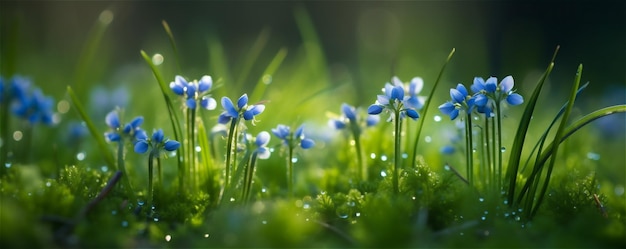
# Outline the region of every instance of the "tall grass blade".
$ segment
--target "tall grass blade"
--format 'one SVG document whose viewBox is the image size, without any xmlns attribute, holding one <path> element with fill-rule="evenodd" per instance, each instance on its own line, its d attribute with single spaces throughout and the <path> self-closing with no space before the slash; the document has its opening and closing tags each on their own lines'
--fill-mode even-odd
<svg viewBox="0 0 626 249">
<path fill-rule="evenodd" d="M 197 126 L 198 136 L 198 144 L 200 147 L 200 160 L 202 168 L 200 168 L 198 172 L 200 181 L 198 182 L 200 183 L 204 182 L 207 187 L 207 193 L 209 194 L 210 204 L 216 204 L 219 194 L 219 190 L 216 186 L 215 177 L 214 161 L 211 155 L 211 149 L 209 143 L 209 137 L 205 128 L 204 121 L 200 119 Z"/>
<path fill-rule="evenodd" d="M 80 54 L 73 83 L 73 86 L 76 92 L 82 96 L 86 90 L 81 86 L 87 82 L 87 77 L 92 74 L 92 70 L 88 70 L 92 65 L 98 51 L 100 51 L 99 47 L 106 31 L 112 21 L 112 15 L 114 14 L 107 9 L 100 14 L 88 36 L 87 41 Z"/>
<path fill-rule="evenodd" d="M 111 171 L 116 171 L 118 170 L 113 156 L 110 152 L 110 150 L 104 138 L 103 133 L 98 131 L 92 120 L 88 116 L 82 104 L 74 92 L 71 86 L 67 86 L 67 92 L 71 101 L 75 108 L 74 108 L 85 123 L 90 133 L 96 141 L 100 150 L 100 154 L 103 155 L 104 159 L 109 166 L 114 170 Z"/>
<path fill-rule="evenodd" d="M 436 90 L 445 69 L 452 57 L 455 52 L 455 48 L 453 48 L 449 54 L 440 71 L 437 77 L 432 89 L 427 97 L 423 107 L 423 111 L 419 120 L 416 132 L 416 136 L 414 141 L 411 162 L 411 168 L 416 166 L 417 151 L 418 143 L 427 112 Z"/>
<path fill-rule="evenodd" d="M 177 115 L 176 111 L 168 94 L 169 89 L 157 67 L 154 64 L 148 55 L 143 51 L 140 51 L 141 55 L 144 59 L 151 69 L 162 92 L 166 105 L 171 124 L 174 132 L 174 136 L 176 141 L 183 141 L 182 129 L 180 123 L 177 121 L 180 120 Z M 183 158 L 185 154 L 185 149 L 182 145 L 177 154 L 177 156 L 179 175 L 184 174 L 184 162 Z M 182 191 L 182 184 L 183 180 L 179 179 L 181 189 Z"/>
<path fill-rule="evenodd" d="M 513 203 L 515 192 L 517 176 L 520 162 L 521 154 L 528 129 L 540 92 L 545 81 L 550 74 L 554 66 L 554 61 L 559 49 L 558 45 L 557 47 L 547 69 L 541 77 L 531 96 L 525 109 L 516 133 L 510 154 L 509 163 L 508 163 L 506 175 L 509 179 L 509 189 L 507 194 L 507 198 L 509 205 L 513 205 Z"/>
<path fill-rule="evenodd" d="M 543 146 L 546 140 L 548 134 L 551 129 L 556 122 L 563 114 L 569 102 L 565 102 L 562 106 L 556 116 L 555 116 L 546 130 L 542 135 L 531 151 L 528 158 L 525 163 L 523 168 L 519 172 L 524 172 L 528 164 L 531 160 L 530 159 L 534 154 L 538 149 L 538 151 L 542 151 Z M 587 82 L 587 83 L 580 87 L 576 93 L 577 97 L 589 84 L 589 82 Z"/>
<path fill-rule="evenodd" d="M 264 71 L 252 92 L 250 99 L 253 100 L 258 100 L 262 99 L 269 84 L 271 84 L 271 78 L 267 79 L 266 77 L 272 77 L 272 76 L 280 66 L 284 60 L 287 54 L 287 48 L 281 48 L 277 53 L 269 64 Z"/>
<path fill-rule="evenodd" d="M 172 32 L 168 23 L 164 20 L 163 19 L 162 24 L 168 37 L 173 50 L 176 63 L 178 70 L 178 71 L 182 73 L 182 69 L 180 60 L 180 56 L 175 42 L 174 36 Z"/>
<path fill-rule="evenodd" d="M 565 129 L 575 101 L 581 78 L 583 66 L 580 64 L 577 71 L 569 101 L 562 118 L 557 132 L 553 141 L 560 141 L 564 134 Z M 552 171 L 556 160 L 560 143 L 554 143 L 551 148 L 551 152 L 552 156 L 549 164 L 547 170 L 546 177 L 543 183 L 542 189 L 539 193 L 538 199 L 532 210 L 527 210 L 527 212 L 530 212 L 528 218 L 531 219 L 536 213 L 542 202 L 546 192 L 549 184 Z M 529 196 L 528 200 L 532 200 L 533 198 Z"/>
<path fill-rule="evenodd" d="M 270 33 L 270 28 L 264 28 L 258 36 L 251 48 L 242 64 L 241 69 L 237 73 L 238 77 L 235 82 L 235 89 L 243 89 L 245 82 L 248 78 L 253 66 L 256 62 L 263 49 L 266 45 L 269 39 Z"/>
</svg>

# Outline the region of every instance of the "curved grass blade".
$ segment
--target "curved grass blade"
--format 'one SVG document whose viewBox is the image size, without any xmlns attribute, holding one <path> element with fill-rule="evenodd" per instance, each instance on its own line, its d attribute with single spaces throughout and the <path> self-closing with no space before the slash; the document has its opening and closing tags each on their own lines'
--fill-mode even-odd
<svg viewBox="0 0 626 249">
<path fill-rule="evenodd" d="M 537 150 L 538 148 L 538 151 L 542 151 L 543 146 L 546 140 L 548 134 L 551 129 L 556 122 L 563 114 L 569 102 L 567 102 L 563 104 L 563 105 L 546 130 L 542 135 L 531 151 L 529 156 L 520 172 L 524 172 L 529 162 L 531 161 L 530 158 Z M 576 93 L 577 97 L 589 84 L 589 82 L 587 82 L 587 83 L 580 87 Z"/>
<path fill-rule="evenodd" d="M 76 91 L 82 96 L 86 89 L 83 88 L 81 83 L 87 83 L 86 79 L 91 73 L 89 69 L 93 64 L 96 54 L 99 50 L 100 45 L 106 31 L 113 19 L 112 18 L 113 13 L 108 10 L 104 10 L 100 15 L 93 27 L 82 50 L 78 61 L 73 84 Z"/>
<path fill-rule="evenodd" d="M 257 60 L 261 52 L 266 45 L 268 41 L 270 34 L 270 28 L 264 28 L 258 36 L 250 49 L 250 50 L 242 64 L 242 68 L 238 73 L 238 77 L 235 82 L 235 89 L 243 89 L 245 81 L 246 81 L 250 73 L 253 66 Z"/>
<path fill-rule="evenodd" d="M 260 100 L 265 94 L 266 89 L 271 82 L 271 78 L 269 82 L 267 82 L 266 76 L 271 77 L 281 65 L 287 54 L 287 48 L 281 48 L 277 53 L 269 64 L 264 71 L 252 92 L 250 99 L 255 100 Z"/>
<path fill-rule="evenodd" d="M 168 111 L 168 113 L 174 133 L 175 140 L 180 142 L 183 137 L 182 132 L 176 111 L 168 94 L 168 87 L 162 77 L 159 71 L 150 58 L 142 49 L 140 52 L 142 56 L 151 69 L 159 85 L 163 95 Z M 179 175 L 182 175 L 184 171 L 184 162 L 183 157 L 187 148 L 181 147 L 178 151 L 177 156 Z M 179 186 L 182 192 L 182 184 L 184 181 L 183 179 L 179 179 Z"/>
<path fill-rule="evenodd" d="M 581 78 L 582 74 L 583 65 L 581 63 L 578 68 L 574 82 L 574 85 L 570 94 L 569 101 L 562 118 L 557 132 L 553 141 L 560 141 L 564 134 L 565 128 L 575 101 Z M 535 215 L 538 209 L 542 202 L 548 187 L 550 180 L 551 174 L 553 170 L 560 143 L 552 143 L 554 144 L 550 147 L 552 156 L 547 169 L 546 176 L 544 180 L 543 185 L 538 197 L 537 203 L 533 206 L 532 210 L 527 209 L 528 215 L 527 217 L 530 219 Z M 527 199 L 531 202 L 534 198 L 531 197 Z M 528 181 L 532 181 L 530 177 Z"/>
<path fill-rule="evenodd" d="M 216 171 L 214 168 L 214 163 L 213 159 L 211 155 L 211 149 L 209 143 L 209 137 L 206 131 L 204 123 L 202 119 L 200 119 L 197 126 L 198 132 L 198 144 L 200 147 L 200 157 L 202 168 L 197 172 L 200 179 L 199 183 L 203 182 L 202 178 L 207 177 L 203 180 L 207 187 L 207 192 L 209 195 L 211 205 L 216 204 L 220 189 L 216 187 L 215 177 L 214 174 Z"/>
<path fill-rule="evenodd" d="M 565 129 L 564 134 L 559 142 L 560 143 L 564 142 L 567 138 L 586 125 L 599 118 L 614 114 L 621 113 L 626 113 L 626 104 L 621 105 L 617 105 L 604 108 L 600 109 L 588 114 L 574 122 L 569 126 Z M 537 165 L 545 165 L 545 163 L 552 155 L 552 150 L 547 150 L 542 153 L 539 160 L 537 161 Z M 524 194 L 527 192 L 531 184 L 528 180 L 520 192 L 520 196 L 518 199 L 518 201 L 522 199 Z M 554 146 L 554 140 L 552 143 L 548 145 L 548 149 Z"/>
<path fill-rule="evenodd" d="M 416 163 L 417 151 L 418 143 L 421 133 L 422 128 L 425 120 L 426 115 L 432 99 L 445 69 L 452 57 L 455 52 L 455 48 L 453 48 L 449 54 L 440 71 L 438 75 L 431 91 L 426 100 L 423 108 L 423 112 L 420 119 L 419 119 L 415 138 L 413 147 L 411 163 L 411 167 L 415 167 Z"/>
<path fill-rule="evenodd" d="M 162 22 L 163 28 L 164 26 L 165 31 L 168 36 L 170 43 L 174 52 L 176 63 L 179 72 L 182 72 L 179 53 L 177 48 L 173 34 L 171 31 L 169 24 L 164 20 Z"/>
<path fill-rule="evenodd" d="M 75 109 L 85 123 L 90 133 L 96 141 L 100 150 L 100 154 L 103 155 L 105 161 L 114 171 L 118 171 L 113 155 L 111 154 L 106 142 L 104 139 L 103 133 L 99 132 L 94 124 L 87 114 L 82 104 L 74 92 L 71 86 L 67 86 L 67 92 L 73 105 L 74 105 Z"/>
<path fill-rule="evenodd" d="M 509 179 L 509 188 L 507 195 L 509 205 L 513 205 L 513 203 L 515 192 L 517 176 L 519 167 L 521 154 L 528 129 L 535 107 L 537 101 L 543 85 L 550 74 L 554 66 L 554 61 L 559 49 L 558 45 L 557 47 L 547 69 L 541 77 L 531 96 L 525 109 L 516 133 L 512 147 L 506 174 Z"/>
</svg>

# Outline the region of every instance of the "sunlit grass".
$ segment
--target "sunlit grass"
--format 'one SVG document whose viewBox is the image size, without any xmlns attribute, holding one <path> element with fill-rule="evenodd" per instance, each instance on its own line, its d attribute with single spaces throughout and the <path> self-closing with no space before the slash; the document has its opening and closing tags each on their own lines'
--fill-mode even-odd
<svg viewBox="0 0 626 249">
<path fill-rule="evenodd" d="M 558 70 L 558 56 L 553 56 L 544 74 L 535 79 L 534 93 L 525 95 L 524 111 L 497 107 L 498 122 L 472 122 L 478 113 L 465 113 L 465 129 L 458 129 L 456 124 L 433 107 L 450 99 L 447 90 L 458 82 L 467 82 L 448 67 L 456 50 L 432 52 L 443 56 L 428 63 L 434 66 L 410 75 L 424 77 L 424 96 L 428 95 L 418 118 L 408 113 L 402 98 L 397 98 L 398 108 L 382 114 L 379 123 L 366 129 L 350 127 L 352 134 L 344 134 L 328 126 L 328 112 L 337 112 L 343 103 L 353 103 L 361 116 L 394 74 L 394 66 L 366 59 L 358 70 L 376 66 L 381 72 L 356 72 L 335 67 L 328 62 L 314 24 L 304 9 L 295 9 L 294 18 L 302 39 L 301 47 L 268 51 L 273 38 L 269 29 L 262 29 L 233 67 L 227 67 L 229 44 L 222 44 L 217 34 L 208 34 L 201 73 L 183 67 L 191 64 L 179 51 L 188 41 L 175 37 L 176 29 L 163 20 L 164 40 L 154 42 L 163 46 L 137 51 L 137 66 L 127 73 L 130 101 L 124 108 L 127 116 L 144 115 L 147 136 L 160 127 L 169 139 L 182 143 L 178 150 L 151 153 L 159 147 L 149 142 L 148 157 L 132 152 L 138 141 L 128 141 L 125 154 L 121 144 L 108 144 L 103 134 L 106 130 L 104 111 L 90 102 L 91 72 L 97 65 L 98 43 L 108 25 L 99 18 L 82 52 L 74 77 L 58 94 L 57 100 L 69 102 L 72 111 L 60 116 L 61 120 L 78 118 L 89 131 L 77 153 L 62 142 L 64 121 L 51 128 L 33 125 L 33 131 L 45 137 L 27 136 L 28 148 L 42 153 L 24 154 L 25 141 L 14 141 L 9 134 L 22 129 L 23 122 L 11 114 L 9 105 L 2 101 L 2 170 L 1 237 L 10 246 L 97 246 L 132 247 L 141 246 L 174 247 L 347 247 L 560 246 L 621 247 L 626 229 L 623 178 L 606 176 L 624 166 L 611 164 L 611 154 L 602 152 L 603 142 L 591 124 L 600 118 L 617 116 L 626 111 L 624 103 L 585 113 L 576 108 L 581 80 L 586 81 L 580 65 L 566 99 L 542 100 L 542 96 L 554 94 L 547 88 L 552 70 Z M 211 75 L 215 84 L 209 93 L 219 102 L 216 110 L 190 109 L 185 98 L 174 93 L 169 83 L 179 74 L 190 82 L 200 75 Z M 260 160 L 256 135 L 265 131 L 272 135 L 266 148 L 271 154 L 267 160 Z M 237 115 L 230 115 L 227 122 L 220 115 L 229 108 L 219 101 L 223 97 L 231 98 Z M 407 58 L 397 62 L 400 73 L 415 65 Z M 8 89 L 13 70 L 3 70 L 3 89 Z M 460 148 L 451 154 L 442 154 L 439 149 L 446 144 Z M 354 82 L 353 75 L 369 73 L 365 83 Z M 482 170 L 497 165 L 503 168 L 485 177 Z M 488 163 L 472 151 L 474 147 L 492 161 Z M 253 108 L 262 105 L 266 108 L 250 117 Z M 285 133 L 277 132 L 280 123 L 291 129 Z M 457 135 L 468 138 L 465 142 L 451 139 Z M 483 137 L 494 144 L 482 146 Z M 22 160 L 13 154 L 31 155 Z M 487 134 L 475 133 L 481 126 Z M 567 226 L 567 232 L 552 233 Z M 11 94 L 3 90 L 3 100 Z"/>
</svg>

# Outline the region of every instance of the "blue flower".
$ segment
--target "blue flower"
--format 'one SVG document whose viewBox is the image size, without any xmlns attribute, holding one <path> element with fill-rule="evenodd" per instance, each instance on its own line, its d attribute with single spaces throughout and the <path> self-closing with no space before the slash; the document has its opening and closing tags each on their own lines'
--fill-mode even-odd
<svg viewBox="0 0 626 249">
<path fill-rule="evenodd" d="M 423 105 L 423 101 L 417 95 L 421 90 L 423 83 L 419 78 L 414 78 L 408 88 L 409 95 L 405 97 L 405 88 L 401 81 L 396 77 L 392 78 L 393 85 L 390 83 L 386 83 L 383 89 L 383 95 L 378 95 L 376 102 L 368 107 L 368 114 L 377 115 L 381 113 L 385 110 L 396 112 L 396 111 L 400 112 L 400 118 L 407 116 L 413 119 L 419 118 L 416 108 L 421 108 Z"/>
<path fill-rule="evenodd" d="M 512 77 L 513 76 L 507 76 L 501 81 L 499 86 L 500 94 L 498 101 L 503 99 L 501 98 L 505 98 L 507 103 L 511 105 L 519 105 L 523 103 L 523 97 L 513 91 L 514 81 Z"/>
<path fill-rule="evenodd" d="M 334 118 L 329 120 L 329 126 L 336 129 L 342 129 L 346 127 L 350 123 L 357 123 L 361 122 L 358 117 L 356 108 L 344 102 L 341 106 L 342 116 L 338 118 Z M 376 125 L 380 119 L 378 115 L 368 115 L 365 121 L 365 125 L 368 127 Z"/>
<path fill-rule="evenodd" d="M 34 124 L 40 122 L 47 125 L 53 124 L 53 112 L 54 100 L 50 97 L 44 96 L 40 89 L 36 88 L 30 95 L 25 92 L 22 92 L 26 90 L 20 87 L 13 88 L 15 95 L 12 103 L 11 110 L 16 116 L 29 121 L 29 123 Z"/>
<path fill-rule="evenodd" d="M 173 140 L 165 139 L 162 129 L 154 130 L 152 137 L 148 138 L 145 132 L 141 132 L 137 138 L 137 142 L 135 143 L 134 150 L 137 153 L 142 154 L 146 152 L 150 149 L 150 153 L 154 156 L 158 157 L 162 154 L 163 150 L 168 151 L 172 151 L 177 150 L 180 146 L 180 142 Z"/>
<path fill-rule="evenodd" d="M 248 98 L 247 94 L 244 94 L 238 99 L 236 108 L 231 100 L 227 97 L 222 97 L 221 102 L 224 112 L 222 112 L 218 118 L 218 123 L 225 124 L 231 121 L 231 119 L 238 119 L 241 117 L 245 120 L 251 120 L 254 122 L 256 116 L 263 112 L 265 108 L 265 106 L 261 104 L 252 105 L 248 105 Z"/>
<path fill-rule="evenodd" d="M 474 97 L 470 96 L 467 90 L 463 84 L 459 83 L 456 88 L 451 88 L 450 93 L 451 101 L 448 101 L 443 104 L 439 106 L 439 110 L 444 114 L 450 116 L 451 120 L 454 120 L 459 114 L 461 110 L 468 114 L 471 113 L 474 107 L 476 99 Z"/>
<path fill-rule="evenodd" d="M 257 148 L 255 151 L 257 154 L 259 159 L 268 159 L 270 156 L 271 152 L 267 146 L 271 138 L 269 133 L 265 131 L 262 131 L 257 135 L 255 140 L 255 144 Z"/>
<path fill-rule="evenodd" d="M 217 104 L 214 98 L 210 97 L 208 94 L 212 86 L 213 82 L 211 77 L 207 75 L 204 76 L 198 81 L 187 82 L 182 76 L 176 75 L 174 81 L 170 83 L 170 89 L 176 94 L 184 97 L 186 106 L 191 109 L 196 109 L 198 104 L 203 108 L 208 110 L 212 110 L 216 108 Z"/>
<path fill-rule="evenodd" d="M 279 124 L 276 128 L 272 129 L 272 133 L 283 141 L 284 144 L 290 146 L 295 145 L 297 142 L 301 148 L 305 149 L 309 149 L 315 145 L 314 141 L 305 137 L 303 130 L 303 124 L 298 128 L 294 134 L 292 134 L 289 127 L 285 125 Z"/>
<path fill-rule="evenodd" d="M 104 133 L 105 139 L 109 142 L 120 142 L 123 138 L 129 139 L 133 142 L 135 142 L 141 137 L 145 136 L 145 132 L 139 127 L 143 122 L 143 116 L 138 116 L 134 118 L 128 123 L 124 125 L 121 123 L 118 110 L 113 110 L 107 114 L 105 118 L 105 122 L 112 131 Z"/>
</svg>

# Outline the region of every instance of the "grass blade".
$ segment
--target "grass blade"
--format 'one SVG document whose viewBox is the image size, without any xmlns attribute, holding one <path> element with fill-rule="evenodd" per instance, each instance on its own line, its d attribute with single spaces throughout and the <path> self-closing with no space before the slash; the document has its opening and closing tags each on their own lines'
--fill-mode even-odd
<svg viewBox="0 0 626 249">
<path fill-rule="evenodd" d="M 250 49 L 250 50 L 242 64 L 241 70 L 238 71 L 238 77 L 235 82 L 235 89 L 244 89 L 244 85 L 250 73 L 253 66 L 257 60 L 261 52 L 266 45 L 268 41 L 270 35 L 270 31 L 268 28 L 264 28 L 258 36 Z"/>
<path fill-rule="evenodd" d="M 513 205 L 513 203 L 515 192 L 517 176 L 519 167 L 521 154 L 528 129 L 540 92 L 545 81 L 550 74 L 554 66 L 554 61 L 559 49 L 558 45 L 557 47 L 547 69 L 541 77 L 531 96 L 525 109 L 516 133 L 510 154 L 506 175 L 509 179 L 509 189 L 507 195 L 509 205 Z"/>
<path fill-rule="evenodd" d="M 116 171 L 118 170 L 113 156 L 110 151 L 109 147 L 106 142 L 104 138 L 103 133 L 98 131 L 96 127 L 85 111 L 85 109 L 79 99 L 78 99 L 71 86 L 67 86 L 67 92 L 71 101 L 75 108 L 74 108 L 83 120 L 85 123 L 90 133 L 96 141 L 100 150 L 100 154 L 102 154 L 107 164 L 114 169 L 111 171 Z"/>
<path fill-rule="evenodd" d="M 150 58 L 143 50 L 139 52 L 151 69 L 162 92 L 168 111 L 168 113 L 174 133 L 175 140 L 183 142 L 182 137 L 183 139 L 182 131 L 176 111 L 168 94 L 169 89 L 159 71 Z M 185 154 L 185 148 L 182 146 L 177 154 L 178 168 L 179 172 L 179 176 L 184 174 L 184 162 L 183 157 Z M 182 186 L 183 180 L 179 179 L 179 185 L 182 192 Z"/>
<path fill-rule="evenodd" d="M 261 100 L 265 94 L 266 89 L 269 84 L 271 84 L 271 78 L 269 82 L 265 77 L 267 76 L 271 77 L 281 65 L 287 54 L 287 48 L 281 48 L 277 53 L 269 64 L 264 71 L 252 92 L 250 99 L 253 100 Z"/>
<path fill-rule="evenodd" d="M 531 160 L 530 159 L 537 149 L 539 150 L 537 151 L 542 151 L 543 145 L 544 144 L 548 134 L 551 129 L 556 122 L 563 114 L 569 102 L 565 102 L 562 106 L 557 114 L 551 122 L 550 124 L 546 130 L 542 135 L 531 151 L 529 156 L 520 172 L 524 172 L 528 164 Z M 587 82 L 587 83 L 580 87 L 577 92 L 576 95 L 578 96 L 589 84 L 589 82 Z"/>
<path fill-rule="evenodd" d="M 564 134 L 565 128 L 575 101 L 581 78 L 583 66 L 580 64 L 577 71 L 569 101 L 562 118 L 557 132 L 553 141 L 561 141 Z M 560 143 L 553 143 L 553 146 L 550 147 L 552 152 L 550 153 L 552 154 L 550 162 L 548 166 L 545 180 L 544 180 L 542 188 L 539 194 L 537 202 L 534 206 L 532 210 L 527 210 L 527 212 L 530 212 L 528 218 L 531 219 L 536 213 L 542 202 L 548 187 L 552 171 L 553 170 Z M 530 200 L 534 199 L 531 196 L 529 199 Z"/>
<path fill-rule="evenodd" d="M 438 75 L 432 89 L 430 93 L 426 99 L 425 104 L 424 102 L 423 112 L 420 119 L 419 119 L 414 142 L 411 163 L 411 167 L 414 167 L 416 164 L 417 151 L 418 143 L 427 112 L 436 90 L 445 69 L 452 57 L 455 52 L 455 48 L 453 48 L 449 54 Z"/>
<path fill-rule="evenodd" d="M 113 12 L 106 10 L 100 14 L 89 35 L 81 53 L 78 61 L 73 84 L 76 92 L 82 96 L 86 90 L 82 88 L 82 84 L 87 83 L 87 77 L 91 75 L 93 72 L 87 69 L 93 64 L 96 54 L 99 50 L 100 45 L 106 31 L 113 19 Z"/>
<path fill-rule="evenodd" d="M 182 72 L 182 70 L 180 62 L 180 57 L 175 41 L 173 34 L 170 28 L 168 23 L 164 20 L 163 19 L 162 24 L 168 37 L 173 50 L 177 66 L 179 72 Z"/>
</svg>

